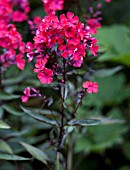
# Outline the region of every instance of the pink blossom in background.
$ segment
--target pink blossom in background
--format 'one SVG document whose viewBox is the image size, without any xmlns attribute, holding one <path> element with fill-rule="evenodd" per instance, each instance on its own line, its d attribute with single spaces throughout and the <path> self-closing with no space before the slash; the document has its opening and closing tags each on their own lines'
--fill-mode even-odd
<svg viewBox="0 0 130 170">
<path fill-rule="evenodd" d="M 83 83 L 83 88 L 85 88 L 88 93 L 97 93 L 98 91 L 98 83 L 97 82 L 87 81 Z"/>
<path fill-rule="evenodd" d="M 22 70 L 24 69 L 25 61 L 23 58 L 23 54 L 25 53 L 25 44 L 22 40 L 21 34 L 17 31 L 16 26 L 14 24 L 10 24 L 6 25 L 7 24 L 1 24 L 0 27 L 0 47 L 4 49 L 3 54 L 2 53 L 0 59 L 2 66 L 7 67 L 8 67 L 13 64 L 17 64 L 17 67 Z"/>
<path fill-rule="evenodd" d="M 21 97 L 22 101 L 22 102 L 26 103 L 29 99 L 30 95 L 30 87 L 26 87 L 28 88 L 25 88 L 24 93 L 25 94 Z"/>
<path fill-rule="evenodd" d="M 112 1 L 110 0 L 104 0 L 109 3 L 110 2 Z"/>
<path fill-rule="evenodd" d="M 45 11 L 47 14 L 51 14 L 52 12 L 56 12 L 58 10 L 62 10 L 63 8 L 64 0 L 42 0 L 44 7 Z"/>
<path fill-rule="evenodd" d="M 20 12 L 22 11 L 16 10 L 18 11 L 14 11 L 12 14 L 12 18 L 14 22 L 22 22 L 26 20 L 27 20 L 28 17 L 26 13 Z"/>
</svg>

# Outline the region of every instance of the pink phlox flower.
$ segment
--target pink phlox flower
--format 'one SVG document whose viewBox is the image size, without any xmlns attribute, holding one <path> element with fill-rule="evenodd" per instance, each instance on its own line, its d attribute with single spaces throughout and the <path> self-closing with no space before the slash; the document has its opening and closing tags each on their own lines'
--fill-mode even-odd
<svg viewBox="0 0 130 170">
<path fill-rule="evenodd" d="M 87 21 L 87 27 L 89 27 L 91 33 L 93 34 L 97 34 L 97 30 L 95 29 L 100 29 L 101 27 L 101 26 L 100 22 L 96 19 L 92 19 L 94 18 L 90 19 Z"/>
<path fill-rule="evenodd" d="M 40 71 L 38 74 L 38 78 L 39 78 L 41 83 L 44 84 L 51 84 L 53 80 L 52 75 L 53 77 L 53 71 L 52 70 L 47 68 L 43 68 L 41 73 Z"/>
<path fill-rule="evenodd" d="M 38 58 L 37 57 L 35 66 L 36 68 L 34 69 L 34 73 L 37 73 L 43 70 L 47 62 L 47 57 L 45 58 Z"/>
<path fill-rule="evenodd" d="M 24 13 L 19 10 L 15 11 L 12 13 L 12 18 L 14 22 L 22 22 L 26 20 L 27 20 L 28 17 L 26 13 Z"/>
<path fill-rule="evenodd" d="M 33 21 L 36 26 L 37 26 L 42 22 L 42 18 L 39 16 L 37 16 L 33 18 Z"/>
<path fill-rule="evenodd" d="M 32 43 L 33 42 L 27 42 L 26 47 L 26 52 L 32 52 L 32 51 L 34 47 Z"/>
<path fill-rule="evenodd" d="M 64 0 L 42 0 L 44 7 L 46 13 L 49 14 L 54 13 L 58 10 L 62 10 L 63 8 L 63 6 Z"/>
<path fill-rule="evenodd" d="M 98 91 L 98 83 L 97 82 L 87 81 L 83 83 L 83 88 L 85 88 L 88 93 L 97 93 Z"/>
<path fill-rule="evenodd" d="M 23 60 L 23 55 L 19 53 L 16 57 L 16 60 L 15 60 L 18 68 L 22 70 L 24 70 L 26 60 L 24 58 Z"/>
<path fill-rule="evenodd" d="M 110 2 L 112 1 L 110 0 L 104 0 L 109 3 Z"/>
<path fill-rule="evenodd" d="M 60 17 L 60 21 L 62 26 L 65 27 L 65 26 L 68 27 L 75 27 L 76 24 L 78 24 L 79 20 L 78 16 L 73 16 L 75 15 L 71 12 L 67 12 L 67 16 L 64 15 L 66 14 L 61 14 Z"/>
<path fill-rule="evenodd" d="M 97 56 L 96 52 L 97 54 L 99 47 L 98 45 L 94 45 L 98 42 L 96 38 L 92 38 L 92 43 L 90 48 L 90 52 L 95 56 Z"/>
<path fill-rule="evenodd" d="M 73 66 L 76 67 L 81 67 L 81 66 L 83 62 L 83 58 L 82 58 L 79 60 L 74 61 Z"/>
<path fill-rule="evenodd" d="M 29 99 L 30 95 L 30 87 L 26 87 L 28 88 L 25 88 L 24 93 L 25 94 L 21 97 L 22 101 L 22 102 L 26 103 Z"/>
</svg>

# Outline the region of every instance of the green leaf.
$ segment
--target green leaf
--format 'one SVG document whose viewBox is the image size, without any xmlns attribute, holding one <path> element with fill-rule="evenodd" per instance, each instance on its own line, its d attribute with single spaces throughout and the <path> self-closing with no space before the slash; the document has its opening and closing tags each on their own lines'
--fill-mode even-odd
<svg viewBox="0 0 130 170">
<path fill-rule="evenodd" d="M 15 95 L 4 92 L 0 92 L 0 100 L 10 100 L 20 98 L 20 96 L 19 95 Z"/>
<path fill-rule="evenodd" d="M 0 154 L 0 159 L 5 160 L 13 160 L 20 161 L 29 160 L 29 158 L 27 158 L 15 155 L 3 154 L 4 153 Z"/>
<path fill-rule="evenodd" d="M 2 107 L 0 107 L 0 117 L 1 119 L 4 113 L 4 111 Z"/>
<path fill-rule="evenodd" d="M 99 57 L 98 61 L 111 61 L 127 65 L 128 66 L 130 66 L 130 47 L 129 49 L 130 43 L 130 36 L 129 38 L 130 31 L 129 27 L 119 24 L 121 25 L 114 25 L 107 27 L 103 27 L 99 32 L 97 35 L 97 38 L 99 41 L 100 46 L 104 48 L 106 52 L 100 57 Z"/>
<path fill-rule="evenodd" d="M 62 156 L 60 152 L 57 152 L 56 160 L 55 165 L 55 170 L 63 170 L 64 169 L 62 163 L 61 165 L 61 161 L 60 161 L 62 158 Z"/>
<path fill-rule="evenodd" d="M 46 109 L 31 109 L 32 112 L 38 114 L 42 115 L 47 118 L 50 119 L 54 119 L 54 117 L 57 119 L 59 119 L 59 115 L 60 116 L 58 112 Z"/>
<path fill-rule="evenodd" d="M 10 154 L 13 154 L 13 152 L 10 146 L 4 141 L 0 139 L 0 151 Z"/>
<path fill-rule="evenodd" d="M 48 157 L 47 156 L 44 152 L 37 148 L 31 145 L 24 143 L 25 142 L 20 142 L 20 143 L 33 157 L 46 164 L 47 164 Z"/>
<path fill-rule="evenodd" d="M 130 142 L 129 141 L 125 141 L 123 145 L 123 151 L 125 155 L 127 158 L 128 159 L 130 160 Z"/>
<path fill-rule="evenodd" d="M 125 53 L 127 54 L 120 55 L 116 57 L 111 58 L 110 61 L 116 62 L 119 63 L 126 65 L 130 67 L 130 53 Z"/>
<path fill-rule="evenodd" d="M 100 77 L 100 78 L 113 75 L 114 74 L 122 69 L 122 66 L 118 66 L 110 69 L 105 69 L 97 70 L 95 74 L 93 75 L 96 77 Z"/>
<path fill-rule="evenodd" d="M 24 108 L 26 107 L 21 106 L 22 110 L 27 114 L 37 120 L 45 123 L 58 126 L 58 124 L 56 120 L 49 119 L 37 113 L 35 113 L 29 109 Z"/>
<path fill-rule="evenodd" d="M 9 125 L 2 120 L 0 118 L 0 129 L 9 129 L 11 127 Z"/>
<path fill-rule="evenodd" d="M 23 115 L 23 112 L 21 112 L 17 110 L 16 110 L 11 106 L 6 104 L 2 106 L 5 110 L 11 114 L 16 116 L 20 116 Z"/>
<path fill-rule="evenodd" d="M 25 73 L 21 73 L 20 75 L 16 77 L 16 76 L 12 78 L 8 78 L 8 79 L 2 81 L 2 84 L 5 85 L 13 85 L 18 83 L 23 80 L 25 80 L 23 79 L 27 76 L 26 75 Z"/>
<path fill-rule="evenodd" d="M 82 120 L 76 120 L 74 119 L 70 121 L 67 123 L 67 125 L 72 126 L 95 126 L 101 124 L 101 121 L 96 119 L 92 119 Z"/>
</svg>

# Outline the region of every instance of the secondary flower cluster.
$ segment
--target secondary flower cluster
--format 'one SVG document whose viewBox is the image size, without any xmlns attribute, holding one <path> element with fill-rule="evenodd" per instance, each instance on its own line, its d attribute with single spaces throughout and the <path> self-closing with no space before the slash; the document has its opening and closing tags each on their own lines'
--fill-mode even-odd
<svg viewBox="0 0 130 170">
<path fill-rule="evenodd" d="M 11 21 L 17 22 L 21 22 L 27 20 L 28 16 L 29 11 L 30 13 L 30 9 L 29 5 L 28 0 L 2 0 L 4 1 L 0 0 L 0 23 L 6 23 L 6 24 L 10 22 Z M 17 10 L 14 10 L 15 9 Z"/>
<path fill-rule="evenodd" d="M 45 12 L 48 14 L 52 14 L 50 13 L 54 12 L 58 10 L 62 10 L 63 8 L 64 0 L 42 0 L 44 6 Z"/>
<path fill-rule="evenodd" d="M 37 58 L 35 67 L 37 68 L 33 71 L 38 73 L 38 77 L 43 84 L 49 84 L 53 81 L 52 76 L 58 72 L 55 71 L 60 69 L 60 66 L 59 61 L 63 60 L 63 58 L 66 62 L 66 65 L 68 65 L 76 67 L 80 67 L 83 63 L 83 59 L 86 55 L 86 50 L 88 49 L 95 57 L 97 54 L 99 46 L 94 44 L 98 43 L 97 42 L 96 38 L 92 38 L 90 33 L 90 29 L 86 28 L 83 23 L 79 22 L 79 18 L 76 16 L 71 12 L 67 12 L 67 15 L 64 14 L 60 15 L 60 20 L 59 18 L 53 14 L 49 14 L 51 15 L 45 17 L 42 21 L 36 32 L 36 36 L 34 38 L 34 45 L 30 42 L 27 43 L 27 52 L 28 52 L 27 56 L 30 62 L 33 58 L 35 55 Z M 47 68 L 48 61 L 50 65 L 51 63 L 51 69 Z"/>
<path fill-rule="evenodd" d="M 28 19 L 28 14 L 30 11 L 29 3 L 28 0 L 3 0 L 5 1 L 0 0 L 0 44 L 1 50 L 0 59 L 0 63 L 3 67 L 7 67 L 13 64 L 16 64 L 19 69 L 23 70 L 25 65 L 25 60 L 23 59 L 23 55 L 25 52 L 25 45 L 23 41 L 22 42 L 22 37 L 21 35 L 14 24 L 14 22 L 22 22 Z"/>
<path fill-rule="evenodd" d="M 0 62 L 2 66 L 7 67 L 11 65 L 12 64 L 17 64 L 17 67 L 22 70 L 24 69 L 25 61 L 23 58 L 23 55 L 25 51 L 24 48 L 25 45 L 23 41 L 22 43 L 22 39 L 20 34 L 17 30 L 14 24 L 10 24 L 6 25 L 5 24 L 1 24 L 0 27 L 0 45 L 2 53 L 1 55 L 0 53 Z"/>
</svg>

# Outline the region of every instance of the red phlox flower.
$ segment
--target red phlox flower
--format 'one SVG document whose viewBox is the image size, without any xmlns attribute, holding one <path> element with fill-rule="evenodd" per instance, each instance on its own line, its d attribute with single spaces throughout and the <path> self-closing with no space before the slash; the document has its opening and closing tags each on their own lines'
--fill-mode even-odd
<svg viewBox="0 0 130 170">
<path fill-rule="evenodd" d="M 94 44 L 98 43 L 97 42 L 97 40 L 98 39 L 94 38 L 93 37 L 92 42 L 90 49 L 90 52 L 95 56 L 97 56 L 96 52 L 97 54 L 99 47 L 99 46 Z"/>
<path fill-rule="evenodd" d="M 41 71 L 42 71 L 45 66 L 47 62 L 47 58 L 49 57 L 44 57 L 46 58 L 38 58 L 37 57 L 35 66 L 36 68 L 34 70 L 35 73 L 37 73 Z"/>
<path fill-rule="evenodd" d="M 87 81 L 83 83 L 83 88 L 86 88 L 86 91 L 89 93 L 97 93 L 98 91 L 98 83 L 97 82 Z"/>
<path fill-rule="evenodd" d="M 63 6 L 64 0 L 42 0 L 44 6 L 45 12 L 48 14 L 52 14 L 50 13 L 54 12 L 58 10 L 62 10 L 63 8 Z"/>
<path fill-rule="evenodd" d="M 34 47 L 35 46 L 31 43 L 33 42 L 27 42 L 26 47 L 26 52 L 32 52 L 32 51 Z"/>
<path fill-rule="evenodd" d="M 15 11 L 12 13 L 12 18 L 14 22 L 22 22 L 26 20 L 27 20 L 28 17 L 26 13 L 24 13 L 19 10 Z"/>
<path fill-rule="evenodd" d="M 19 53 L 16 57 L 16 60 L 15 60 L 18 68 L 22 70 L 24 70 L 25 62 L 26 62 L 24 58 L 23 60 L 23 55 Z"/>
<path fill-rule="evenodd" d="M 100 22 L 96 19 L 92 19 L 94 18 L 90 19 L 87 21 L 87 29 L 89 29 L 92 34 L 97 34 L 97 30 L 95 29 L 100 29 L 101 27 L 101 26 Z"/>
<path fill-rule="evenodd" d="M 41 83 L 44 84 L 51 84 L 53 80 L 52 75 L 53 77 L 53 71 L 52 70 L 47 68 L 43 68 L 41 73 L 40 71 L 38 74 L 38 78 L 39 78 Z"/>
<path fill-rule="evenodd" d="M 33 23 L 37 26 L 42 22 L 42 18 L 39 16 L 37 16 L 33 18 Z"/>
<path fill-rule="evenodd" d="M 71 12 L 67 12 L 67 16 L 64 15 L 66 14 L 61 14 L 60 17 L 60 21 L 62 26 L 65 27 L 65 26 L 68 27 L 75 27 L 76 24 L 78 24 L 79 20 L 78 16 L 73 16 L 75 15 Z"/>
</svg>

